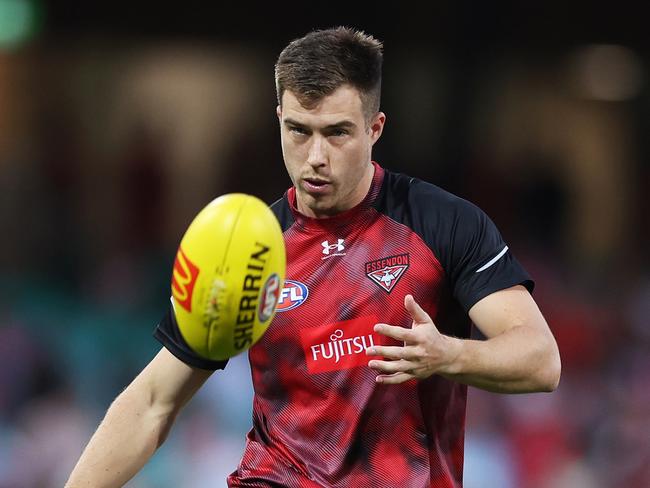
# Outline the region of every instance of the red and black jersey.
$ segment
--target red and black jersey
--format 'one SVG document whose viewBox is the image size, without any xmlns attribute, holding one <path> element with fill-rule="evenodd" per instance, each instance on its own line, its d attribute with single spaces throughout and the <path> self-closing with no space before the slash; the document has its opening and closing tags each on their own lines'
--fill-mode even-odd
<svg viewBox="0 0 650 488">
<path fill-rule="evenodd" d="M 462 485 L 466 386 L 435 375 L 420 381 L 412 380 L 399 385 L 382 385 L 375 382 L 376 373 L 369 368 L 365 349 L 371 345 L 397 343 L 372 331 L 377 322 L 410 327 L 411 320 L 403 305 L 405 294 L 412 294 L 443 334 L 464 338 L 470 337 L 469 308 L 490 293 L 522 283 L 531 291 L 534 283 L 510 252 L 492 221 L 476 206 L 422 180 L 387 171 L 375 164 L 375 176 L 366 198 L 354 208 L 329 219 L 313 219 L 298 213 L 294 187 L 271 207 L 281 224 L 287 248 L 287 276 L 275 317 L 264 336 L 249 351 L 254 390 L 253 423 L 241 463 L 228 479 L 229 486 L 338 487 L 457 487 Z M 155 336 L 175 355 L 192 366 L 210 369 L 223 368 L 226 363 L 205 361 L 192 353 L 179 334 L 171 310 L 156 329 Z"/>
</svg>

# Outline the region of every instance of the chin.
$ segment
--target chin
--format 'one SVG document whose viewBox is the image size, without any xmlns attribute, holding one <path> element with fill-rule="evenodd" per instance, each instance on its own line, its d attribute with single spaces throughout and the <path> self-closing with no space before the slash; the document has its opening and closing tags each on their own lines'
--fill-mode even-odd
<svg viewBox="0 0 650 488">
<path fill-rule="evenodd" d="M 340 212 L 334 205 L 323 200 L 317 200 L 309 196 L 309 200 L 305 203 L 310 212 L 314 214 L 317 218 L 322 217 L 330 217 Z"/>
</svg>

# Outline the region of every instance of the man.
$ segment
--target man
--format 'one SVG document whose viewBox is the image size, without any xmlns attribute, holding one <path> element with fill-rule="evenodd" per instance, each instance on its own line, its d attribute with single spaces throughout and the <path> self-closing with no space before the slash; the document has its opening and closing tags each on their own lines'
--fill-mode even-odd
<svg viewBox="0 0 650 488">
<path fill-rule="evenodd" d="M 382 133 L 387 116 L 379 110 L 382 58 L 382 44 L 364 33 L 345 28 L 312 32 L 286 46 L 276 64 L 277 107 L 284 161 L 294 186 L 272 207 L 282 226 L 287 247 L 287 281 L 275 319 L 261 340 L 249 352 L 255 394 L 253 424 L 241 463 L 228 479 L 229 486 L 453 487 L 462 486 L 464 420 L 467 384 L 501 393 L 553 391 L 560 377 L 560 360 L 555 340 L 529 292 L 533 284 L 487 216 L 479 208 L 430 184 L 385 170 L 371 160 L 371 149 Z M 120 486 L 140 469 L 166 437 L 177 414 L 215 369 L 224 368 L 225 362 L 210 362 L 195 356 L 181 338 L 171 309 L 154 333 L 165 347 L 111 406 L 76 467 L 67 486 Z M 469 340 L 472 321 L 487 338 L 483 341 Z"/>
</svg>

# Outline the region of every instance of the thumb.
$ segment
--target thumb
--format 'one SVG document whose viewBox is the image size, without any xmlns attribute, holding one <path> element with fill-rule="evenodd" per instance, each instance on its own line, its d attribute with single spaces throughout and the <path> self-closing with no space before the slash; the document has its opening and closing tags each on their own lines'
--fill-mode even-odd
<svg viewBox="0 0 650 488">
<path fill-rule="evenodd" d="M 404 303 L 405 308 L 415 323 L 419 324 L 427 322 L 432 322 L 430 317 L 420 306 L 415 300 L 411 294 L 405 296 Z"/>
</svg>

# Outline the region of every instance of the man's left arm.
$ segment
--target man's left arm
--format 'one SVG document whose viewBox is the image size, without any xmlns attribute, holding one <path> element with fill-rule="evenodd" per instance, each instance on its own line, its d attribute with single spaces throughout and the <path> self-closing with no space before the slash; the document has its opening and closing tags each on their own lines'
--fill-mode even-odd
<svg viewBox="0 0 650 488">
<path fill-rule="evenodd" d="M 405 296 L 405 307 L 413 320 L 412 329 L 384 324 L 376 324 L 375 331 L 404 342 L 404 346 L 376 346 L 366 351 L 370 355 L 383 356 L 386 360 L 371 360 L 368 365 L 378 372 L 377 382 L 385 384 L 401 383 L 410 379 L 423 379 L 434 374 L 439 374 L 450 379 L 490 391 L 505 393 L 550 392 L 558 386 L 561 366 L 557 344 L 546 322 L 533 298 L 525 287 L 519 285 L 489 294 L 470 307 L 469 314 L 472 321 L 485 336 L 486 340 L 459 339 L 441 334 L 429 316 L 415 301 L 411 295 Z"/>
</svg>

